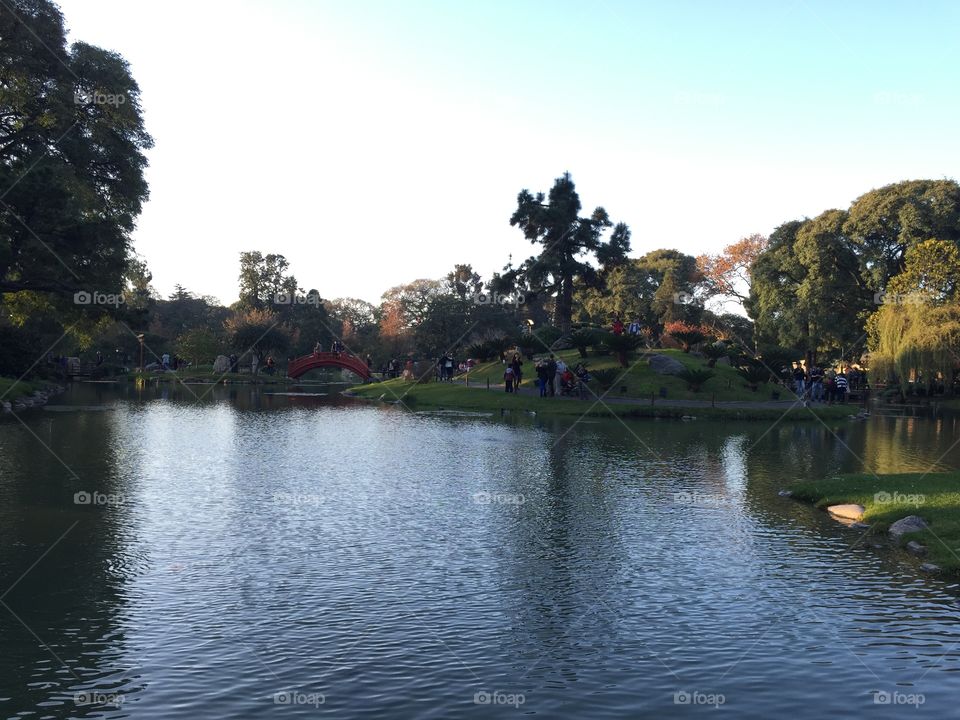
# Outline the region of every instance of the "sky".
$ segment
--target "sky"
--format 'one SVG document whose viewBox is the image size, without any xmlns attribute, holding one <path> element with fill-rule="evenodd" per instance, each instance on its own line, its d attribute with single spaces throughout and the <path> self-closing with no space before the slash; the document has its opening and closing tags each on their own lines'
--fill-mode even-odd
<svg viewBox="0 0 960 720">
<path fill-rule="evenodd" d="M 147 174 L 151 193 L 134 234 L 135 249 L 148 263 L 156 290 L 167 296 L 176 284 L 228 304 L 236 300 L 240 251 L 285 254 L 301 286 L 327 298 L 358 297 L 375 303 L 388 288 L 420 278 L 441 278 L 457 263 L 469 263 L 485 278 L 536 250 L 509 221 L 519 190 L 546 191 L 565 170 L 571 172 L 587 213 L 599 204 L 633 231 L 633 257 L 665 246 L 693 254 L 716 251 L 751 233 L 769 234 L 780 223 L 843 207 L 872 188 L 907 179 L 955 177 L 960 158 L 956 119 L 960 113 L 960 43 L 955 42 L 960 3 L 792 1 L 549 2 L 538 0 L 463 2 L 343 0 L 59 0 L 73 41 L 80 40 L 121 53 L 139 84 L 145 122 L 155 141 Z"/>
</svg>

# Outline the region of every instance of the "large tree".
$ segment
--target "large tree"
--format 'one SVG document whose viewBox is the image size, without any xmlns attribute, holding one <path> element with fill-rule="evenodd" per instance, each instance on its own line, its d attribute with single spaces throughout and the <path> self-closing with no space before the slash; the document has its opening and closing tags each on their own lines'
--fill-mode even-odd
<svg viewBox="0 0 960 720">
<path fill-rule="evenodd" d="M 916 180 L 896 183 L 873 190 L 859 197 L 851 206 L 843 226 L 843 232 L 857 248 L 864 277 L 873 291 L 883 291 L 888 280 L 903 271 L 908 248 L 933 237 L 943 241 L 960 242 L 960 186 L 954 180 Z"/>
<path fill-rule="evenodd" d="M 0 224 L 0 291 L 36 290 L 69 296 L 78 291 L 120 292 L 130 255 L 130 234 L 148 192 L 143 172 L 147 162 L 143 152 L 153 145 L 140 117 L 139 88 L 121 56 L 80 42 L 67 46 L 62 14 L 49 0 L 9 0 L 0 7 Z"/>
<path fill-rule="evenodd" d="M 541 192 L 534 194 L 524 188 L 517 197 L 517 208 L 510 220 L 511 225 L 519 227 L 530 242 L 541 246 L 539 254 L 531 257 L 522 264 L 517 273 L 518 280 L 535 294 L 545 293 L 554 297 L 553 323 L 559 328 L 568 331 L 572 320 L 575 277 L 589 283 L 596 278 L 597 269 L 585 261 L 592 255 L 600 262 L 611 267 L 622 262 L 630 248 L 630 235 L 626 225 L 619 224 L 607 243 L 602 238 L 603 232 L 612 225 L 606 210 L 598 206 L 590 216 L 581 216 L 581 201 L 569 173 L 558 178 L 547 195 Z"/>
</svg>

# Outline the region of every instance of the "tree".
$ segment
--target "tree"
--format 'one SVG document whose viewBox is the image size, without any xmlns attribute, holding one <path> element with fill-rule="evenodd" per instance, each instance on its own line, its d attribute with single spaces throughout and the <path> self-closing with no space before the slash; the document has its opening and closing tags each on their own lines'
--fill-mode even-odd
<svg viewBox="0 0 960 720">
<path fill-rule="evenodd" d="M 282 254 L 270 254 L 264 255 L 258 251 L 248 251 L 240 254 L 239 296 L 241 305 L 245 308 L 262 309 L 275 306 L 292 304 L 299 289 L 294 275 L 286 274 L 290 264 Z"/>
<path fill-rule="evenodd" d="M 177 351 L 179 355 L 195 364 L 212 364 L 217 356 L 221 354 L 224 346 L 223 339 L 211 330 L 207 328 L 198 327 L 189 330 L 178 337 L 176 343 Z"/>
<path fill-rule="evenodd" d="M 684 353 L 690 353 L 692 346 L 704 341 L 708 336 L 707 331 L 702 327 L 698 325 L 694 325 L 681 321 L 674 321 L 665 325 L 664 332 L 678 342 L 679 342 Z"/>
<path fill-rule="evenodd" d="M 246 310 L 240 310 L 228 318 L 224 324 L 228 339 L 232 347 L 240 353 L 241 357 L 249 353 L 256 355 L 261 365 L 268 354 L 272 352 L 280 354 L 286 352 L 294 340 L 294 334 L 289 328 L 282 324 L 279 317 L 271 311 L 253 308 Z"/>
<path fill-rule="evenodd" d="M 598 260 L 612 267 L 624 259 L 629 249 L 629 231 L 625 225 L 619 226 L 610 242 L 602 242 L 602 233 L 612 225 L 607 213 L 602 207 L 597 207 L 589 217 L 580 216 L 581 202 L 568 172 L 557 178 L 547 197 L 542 192 L 535 195 L 524 189 L 518 195 L 517 208 L 510 220 L 511 226 L 518 226 L 531 244 L 541 244 L 540 254 L 525 261 L 516 275 L 517 280 L 537 294 L 547 294 L 554 297 L 553 324 L 566 332 L 570 329 L 573 311 L 574 279 L 579 276 L 587 284 L 596 280 L 596 270 L 580 258 L 593 254 Z"/>
<path fill-rule="evenodd" d="M 960 299 L 957 292 L 960 281 L 960 252 L 953 241 L 929 240 L 911 246 L 906 252 L 904 271 L 891 280 L 881 306 L 868 320 L 871 367 L 878 377 L 898 375 L 904 381 L 914 376 L 930 381 L 938 377 L 944 378 L 950 388 L 960 356 Z"/>
<path fill-rule="evenodd" d="M 724 248 L 720 254 L 714 255 L 705 254 L 697 257 L 697 266 L 703 282 L 703 292 L 708 297 L 731 298 L 742 304 L 748 300 L 751 279 L 750 270 L 759 255 L 766 249 L 768 242 L 766 237 L 760 234 L 752 234 Z"/>
<path fill-rule="evenodd" d="M 71 296 L 75 291 L 121 292 L 130 254 L 130 234 L 149 191 L 143 172 L 147 162 L 144 153 L 153 143 L 144 128 L 139 103 L 139 89 L 121 56 L 80 42 L 67 47 L 62 14 L 49 0 L 14 0 L 0 11 L 0 138 L 0 185 L 5 189 L 0 204 L 0 292 L 31 290 Z"/>
<path fill-rule="evenodd" d="M 577 294 L 579 321 L 604 324 L 615 315 L 625 319 L 638 319 L 645 326 L 659 330 L 663 324 L 676 320 L 698 322 L 703 308 L 694 298 L 699 277 L 695 258 L 674 250 L 661 249 L 650 252 L 638 259 L 629 259 L 607 271 L 603 287 L 582 287 Z"/>
<path fill-rule="evenodd" d="M 960 243 L 960 185 L 951 180 L 917 180 L 897 183 L 873 190 L 859 197 L 851 206 L 842 230 L 858 248 L 866 283 L 874 292 L 883 290 L 888 280 L 897 275 L 904 269 L 906 253 L 911 246 L 931 238 Z"/>
</svg>

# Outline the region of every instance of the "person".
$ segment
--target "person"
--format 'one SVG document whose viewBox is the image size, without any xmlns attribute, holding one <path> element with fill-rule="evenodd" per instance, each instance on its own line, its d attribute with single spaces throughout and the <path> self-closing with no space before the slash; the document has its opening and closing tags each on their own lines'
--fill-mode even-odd
<svg viewBox="0 0 960 720">
<path fill-rule="evenodd" d="M 619 316 L 616 316 L 613 322 L 612 326 L 612 330 L 613 334 L 619 336 L 624 333 L 624 325 Z"/>
<path fill-rule="evenodd" d="M 522 379 L 522 367 L 523 363 L 520 355 L 515 353 L 510 364 L 513 370 L 514 384 L 515 389 L 519 389 Z"/>
<path fill-rule="evenodd" d="M 273 375 L 275 371 L 275 363 L 274 359 L 271 355 L 267 357 L 266 366 L 266 371 L 268 375 Z"/>
<path fill-rule="evenodd" d="M 238 358 L 235 354 L 231 353 L 229 357 L 230 373 L 238 373 Z"/>
<path fill-rule="evenodd" d="M 805 380 L 806 374 L 802 364 L 798 362 L 796 363 L 793 371 L 794 389 L 795 394 L 800 398 L 804 397 L 805 389 Z"/>
<path fill-rule="evenodd" d="M 316 341 L 313 351 L 313 356 L 318 356 L 322 351 L 322 346 L 320 341 Z"/>
<path fill-rule="evenodd" d="M 824 373 L 823 383 L 825 400 L 828 404 L 832 405 L 834 401 L 836 393 L 835 375 L 832 369 Z"/>
<path fill-rule="evenodd" d="M 835 384 L 835 393 L 838 403 L 843 404 L 845 403 L 845 399 L 848 388 L 848 380 L 842 367 L 841 370 L 837 375 L 834 382 Z"/>
<path fill-rule="evenodd" d="M 453 358 L 448 354 L 445 358 L 445 368 L 447 379 L 447 381 L 452 382 L 454 374 L 455 366 L 455 362 Z"/>
<path fill-rule="evenodd" d="M 504 370 L 504 374 L 505 392 L 509 393 L 513 392 L 514 374 L 512 365 L 507 365 Z"/>
<path fill-rule="evenodd" d="M 95 361 L 96 366 L 100 366 L 103 362 L 103 357 L 102 352 L 98 350 L 96 353 L 96 363 Z"/>
<path fill-rule="evenodd" d="M 545 361 L 541 360 L 536 361 L 535 368 L 535 373 L 537 377 L 537 384 L 539 392 L 539 397 L 545 397 L 547 394 L 547 367 Z"/>
<path fill-rule="evenodd" d="M 554 376 L 556 385 L 562 388 L 563 375 L 567 371 L 567 367 L 565 363 L 562 359 L 558 358 L 555 363 L 555 372 Z"/>
<path fill-rule="evenodd" d="M 163 353 L 161 360 L 161 365 L 163 370 L 168 370 L 170 363 L 170 357 L 169 353 Z"/>
<path fill-rule="evenodd" d="M 630 323 L 628 330 L 628 334 L 635 336 L 639 336 L 641 332 L 641 328 L 640 323 L 638 317 Z"/>
<path fill-rule="evenodd" d="M 822 402 L 823 396 L 823 371 L 815 362 L 810 369 L 810 398 L 812 402 Z"/>
<path fill-rule="evenodd" d="M 548 393 L 551 398 L 555 395 L 555 382 L 558 366 L 555 356 L 551 353 L 546 364 L 547 374 L 547 383 Z"/>
<path fill-rule="evenodd" d="M 372 370 L 373 366 L 373 361 L 371 356 L 368 352 L 365 357 L 365 361 L 367 366 L 369 370 Z"/>
</svg>

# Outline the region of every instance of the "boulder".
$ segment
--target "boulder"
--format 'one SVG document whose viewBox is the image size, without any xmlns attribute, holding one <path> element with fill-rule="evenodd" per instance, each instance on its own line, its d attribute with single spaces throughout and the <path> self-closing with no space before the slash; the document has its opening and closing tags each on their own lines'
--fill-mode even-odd
<svg viewBox="0 0 960 720">
<path fill-rule="evenodd" d="M 836 517 L 848 520 L 858 521 L 862 519 L 865 509 L 863 506 L 856 504 L 841 504 L 828 507 L 828 512 Z"/>
<path fill-rule="evenodd" d="M 654 354 L 649 357 L 648 361 L 649 365 L 654 372 L 663 375 L 677 375 L 685 370 L 685 366 L 681 363 L 673 358 L 659 354 Z"/>
<path fill-rule="evenodd" d="M 213 364 L 213 372 L 222 374 L 228 372 L 230 368 L 230 362 L 228 357 L 223 355 L 218 355 Z"/>
<path fill-rule="evenodd" d="M 914 541 L 909 541 L 906 546 L 907 551 L 915 555 L 925 555 L 927 551 L 927 547 L 918 542 Z"/>
<path fill-rule="evenodd" d="M 904 533 L 918 532 L 927 528 L 926 522 L 921 518 L 912 514 L 893 523 L 888 530 L 889 534 L 897 538 L 901 537 Z"/>
</svg>

